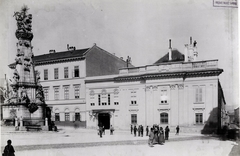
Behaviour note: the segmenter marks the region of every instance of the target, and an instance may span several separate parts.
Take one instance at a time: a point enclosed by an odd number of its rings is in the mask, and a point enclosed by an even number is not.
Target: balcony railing
[[[189,71],[200,70],[209,69],[218,68],[218,60],[209,60],[207,61],[187,62],[182,62],[166,63],[155,65],[150,65],[138,67],[130,68],[124,68],[119,70],[119,73],[123,75],[128,74],[132,74],[132,73],[136,74],[137,73],[141,74],[146,73],[162,72],[166,72],[183,71]]]

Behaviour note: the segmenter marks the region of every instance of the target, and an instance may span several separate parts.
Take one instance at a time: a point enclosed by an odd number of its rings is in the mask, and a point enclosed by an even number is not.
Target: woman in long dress
[[[164,136],[164,132],[162,127],[160,127],[159,132],[159,144],[163,145],[165,142]]]

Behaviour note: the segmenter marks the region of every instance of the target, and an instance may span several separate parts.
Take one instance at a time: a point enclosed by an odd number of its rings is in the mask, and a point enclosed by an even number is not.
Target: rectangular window
[[[54,89],[54,99],[57,100],[59,99],[59,89],[60,88],[56,87]]]
[[[59,78],[58,75],[58,68],[54,68],[54,79],[58,79]]]
[[[55,121],[60,121],[60,118],[59,113],[55,113]]]
[[[160,116],[160,123],[163,124],[168,124],[168,114],[166,113],[161,113]]]
[[[80,121],[80,113],[75,113],[75,121]]]
[[[131,114],[131,124],[137,124],[137,114]]]
[[[196,103],[200,103],[203,102],[203,88],[201,87],[196,87],[195,90],[195,101]]]
[[[48,80],[48,69],[44,69],[44,80]]]
[[[69,86],[64,86],[64,99],[69,99]]]
[[[203,114],[201,113],[197,113],[196,112],[195,117],[196,124],[203,124]]]
[[[65,121],[70,121],[70,114],[69,113],[65,113]]]
[[[79,99],[80,97],[80,85],[75,85],[74,88],[74,93],[75,99]]]
[[[137,101],[131,101],[131,105],[136,105],[137,103]]]
[[[68,67],[64,67],[64,78],[68,78],[68,72],[69,74],[68,70]]]
[[[167,89],[162,89],[160,95],[161,100],[161,104],[167,104],[168,103],[167,98]]]
[[[102,95],[98,94],[98,101],[99,107],[101,104],[101,96]]]
[[[49,89],[48,88],[44,88],[44,96],[45,100],[49,100]]]
[[[108,105],[110,105],[110,94],[108,94]]]
[[[79,77],[79,66],[74,66],[74,77]]]

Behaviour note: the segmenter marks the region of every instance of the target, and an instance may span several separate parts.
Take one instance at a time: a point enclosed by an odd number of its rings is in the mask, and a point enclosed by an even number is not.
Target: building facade
[[[52,107],[52,121],[86,121],[86,110],[85,87],[85,81],[86,77],[115,74],[119,72],[119,68],[121,68],[129,66],[133,67],[132,65],[110,53],[102,49],[95,44],[92,48],[80,49],[76,49],[75,47],[71,47],[67,46],[67,51],[57,52],[54,50],[50,50],[49,54],[39,55],[33,58],[36,70],[40,72],[40,82],[43,88],[44,92],[45,101],[47,105]],[[11,64],[10,67],[13,68],[15,64]]]
[[[112,125],[118,129],[130,129],[130,125],[136,125],[151,126],[157,124],[163,127],[169,125],[173,132],[178,124],[180,127],[181,131],[202,132],[215,131],[223,125],[224,115],[224,108],[225,102],[222,90],[218,77],[224,70],[218,68],[218,60],[197,61],[196,43],[186,46],[185,56],[176,50],[172,50],[171,45],[167,54],[152,65],[128,68],[123,68],[119,70],[119,74],[107,76],[103,76],[87,77],[85,82],[86,84],[86,111],[88,112],[86,115],[87,127],[92,128],[97,128],[99,123],[102,123],[107,130]]]

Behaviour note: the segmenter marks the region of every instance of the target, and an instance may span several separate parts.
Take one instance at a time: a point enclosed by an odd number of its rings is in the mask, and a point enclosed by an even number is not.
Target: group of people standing
[[[169,134],[170,130],[168,126],[164,127],[166,128],[164,129],[158,125],[154,125],[150,128],[147,126],[145,130],[146,130],[146,136],[149,136],[149,140],[148,142],[149,146],[152,146],[157,143],[162,145],[166,142],[164,141],[169,139]],[[145,128],[141,125],[138,126],[138,127],[135,125],[131,125],[131,134],[134,134],[135,138],[137,136],[141,137],[139,136],[143,137],[144,129]],[[178,125],[176,128],[176,135],[178,135],[180,129]]]
[[[134,133],[135,138],[137,136],[141,137],[139,136],[143,137],[144,129],[145,128],[141,125],[138,126],[138,128],[135,124],[134,128],[132,124],[131,127],[131,134]],[[138,132],[138,136],[137,134]],[[146,131],[147,131],[147,130],[146,129]]]
[[[99,124],[98,134],[98,136],[99,134],[101,139],[103,134],[105,135],[105,128],[102,123]],[[110,135],[113,135],[114,129],[114,128],[111,124],[110,129]]]

